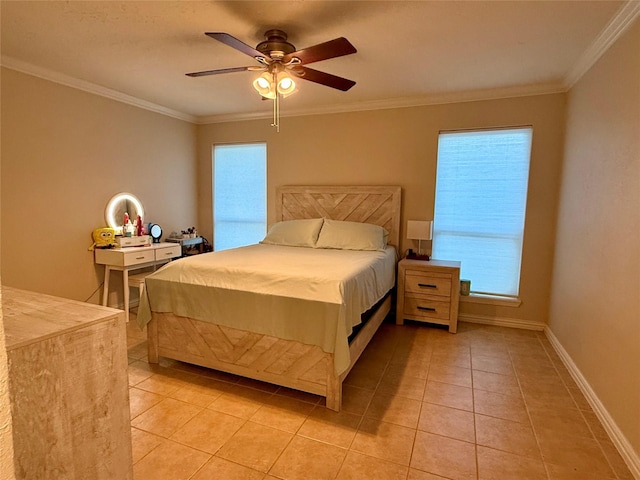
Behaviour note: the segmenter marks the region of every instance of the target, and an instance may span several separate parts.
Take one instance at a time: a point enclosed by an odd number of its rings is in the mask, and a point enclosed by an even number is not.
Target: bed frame
[[[152,313],[152,319],[148,325],[148,357],[150,363],[157,363],[160,356],[198,365],[326,397],[326,407],[336,411],[340,411],[342,399],[342,382],[360,356],[391,308],[391,298],[389,294],[375,308],[369,319],[350,341],[350,367],[340,375],[335,374],[333,355],[316,346],[222,326],[211,322],[176,316],[170,313]],[[282,186],[276,190],[276,221],[319,217],[376,224],[382,226],[389,231],[389,244],[399,247],[401,188],[397,186]]]

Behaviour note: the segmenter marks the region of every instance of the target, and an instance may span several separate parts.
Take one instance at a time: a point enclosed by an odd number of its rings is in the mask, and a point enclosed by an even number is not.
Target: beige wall
[[[195,224],[211,240],[211,146],[216,143],[264,141],[268,144],[269,220],[273,222],[275,186],[289,184],[397,184],[403,186],[403,233],[407,219],[432,219],[438,130],[532,124],[534,131],[521,285],[522,305],[518,308],[463,304],[460,313],[546,322],[573,360],[637,453],[640,449],[640,358],[639,211],[640,173],[638,140],[640,95],[639,30],[638,24],[570,91],[564,168],[562,162],[567,96],[560,94],[489,101],[282,119],[279,135],[264,120],[196,126],[9,70],[2,69],[1,263],[2,281],[13,286],[97,303],[98,294],[91,295],[101,283],[103,270],[93,264],[90,231],[103,224],[104,203],[117,191],[131,191],[143,199],[151,220],[160,223],[167,232]],[[405,240],[402,249],[412,246]]]
[[[466,303],[461,305],[461,313],[547,323],[549,295],[564,128],[565,95],[557,94],[490,101],[314,116],[282,118],[280,133],[275,133],[268,120],[261,120],[200,126],[198,134],[199,175],[198,180],[199,224],[205,235],[212,236],[211,201],[211,150],[213,144],[262,141],[267,142],[268,166],[268,214],[270,223],[274,217],[274,193],[277,186],[291,184],[394,184],[403,187],[403,210],[402,233],[403,238],[407,219],[433,219],[433,214],[438,134],[439,130],[478,128],[532,124],[534,130],[522,272],[521,291],[522,305],[517,308]],[[414,246],[404,239],[403,249]],[[286,99],[281,108],[286,112]]]
[[[640,21],[633,26],[571,90],[568,103],[567,136],[558,225],[550,318],[550,329],[563,346],[636,452],[640,457],[640,122]]]
[[[124,191],[133,193],[141,199],[147,211],[146,221],[160,223],[166,235],[172,230],[187,228],[196,223],[195,163],[196,127],[192,124],[3,68],[2,75],[1,189],[2,247],[2,282],[11,286],[96,303],[101,299],[99,293],[94,293],[102,281],[103,268],[94,265],[92,252],[87,249],[92,245],[91,231],[105,225],[104,212],[107,201],[116,193]],[[113,303],[122,302],[122,298],[112,298]]]
[[[517,308],[463,303],[460,313],[546,322],[562,147],[565,97],[560,94],[480,102],[315,116],[283,118],[281,132],[276,133],[267,120],[196,126],[6,69],[2,81],[2,244],[2,276],[7,285],[82,300],[99,301],[99,293],[94,293],[102,281],[103,268],[93,265],[90,232],[103,224],[104,204],[117,191],[129,191],[141,197],[151,220],[162,224],[166,233],[195,224],[211,240],[211,146],[216,143],[266,141],[268,145],[268,193],[269,219],[273,219],[275,186],[289,184],[397,184],[403,186],[403,230],[407,219],[431,219],[433,210],[438,130],[533,124],[534,134],[521,288],[522,305]],[[197,168],[194,164],[197,132]],[[405,242],[403,249],[414,245]]]

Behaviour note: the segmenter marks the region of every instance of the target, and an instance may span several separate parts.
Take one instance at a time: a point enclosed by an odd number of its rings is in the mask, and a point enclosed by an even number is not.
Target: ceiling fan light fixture
[[[270,82],[263,76],[261,76],[257,78],[256,81],[257,86],[261,89],[269,89],[270,87]]]
[[[278,75],[277,92],[282,95],[286,96],[294,92],[296,88],[296,85],[293,79],[286,73],[282,73]]]
[[[264,98],[273,100],[274,118],[272,125],[279,131],[279,104],[281,99],[296,92],[296,84],[287,71],[287,68],[295,77],[343,91],[349,90],[357,82],[306,67],[308,64],[355,53],[356,49],[346,38],[342,37],[299,50],[287,40],[287,34],[283,31],[276,29],[272,29],[265,32],[265,41],[261,42],[254,48],[229,34],[222,32],[205,32],[206,35],[255,59],[261,66],[226,68],[188,73],[187,76],[194,77],[244,71],[264,71],[261,75],[253,81],[253,85],[257,92]]]
[[[272,76],[269,72],[265,72],[253,81],[253,85],[257,92],[263,97],[272,99],[275,98],[276,93],[275,89],[273,85]]]
[[[253,81],[253,85],[257,92],[262,96],[269,99],[274,99],[278,95],[285,97],[295,92],[296,86],[295,82],[291,77],[291,76],[282,69],[273,69],[273,72],[265,72],[263,73]]]

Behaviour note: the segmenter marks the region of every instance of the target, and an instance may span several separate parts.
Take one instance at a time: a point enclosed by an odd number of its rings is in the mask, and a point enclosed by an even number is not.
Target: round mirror
[[[123,221],[125,212],[126,212],[134,225],[138,215],[144,220],[144,209],[140,199],[129,193],[120,193],[113,196],[108,203],[105,212],[105,220],[108,226],[116,230],[116,234],[122,234]]]
[[[157,224],[153,224],[150,228],[149,232],[153,240],[153,243],[159,243],[162,236],[162,231],[161,227]]]

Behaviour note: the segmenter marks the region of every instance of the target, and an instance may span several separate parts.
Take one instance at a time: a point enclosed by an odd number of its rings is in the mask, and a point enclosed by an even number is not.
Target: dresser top
[[[120,316],[124,317],[124,311],[87,303],[9,287],[2,286],[1,298],[6,347],[8,351],[55,336]]]

